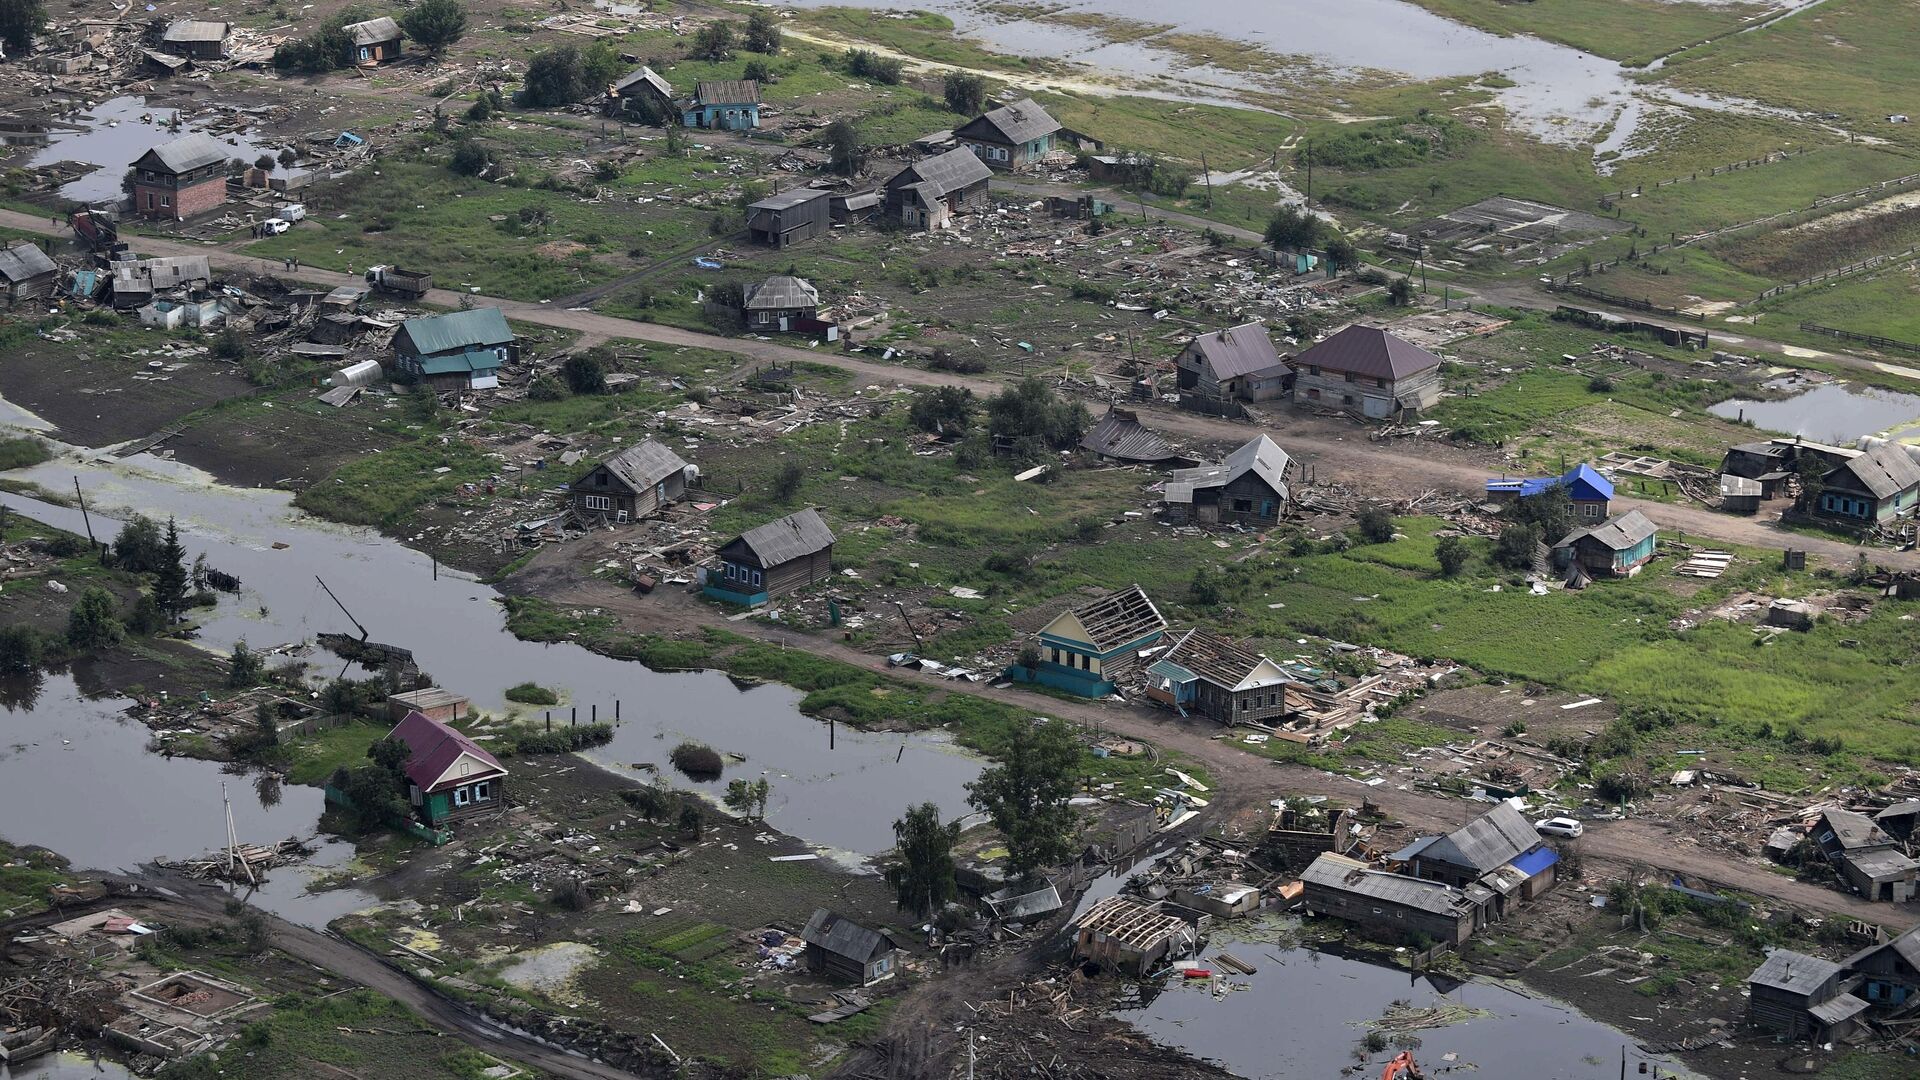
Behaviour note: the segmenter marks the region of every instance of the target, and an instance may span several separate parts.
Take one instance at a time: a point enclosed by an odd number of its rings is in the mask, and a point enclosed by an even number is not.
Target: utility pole
[[[1313,159],[1310,139],[1305,145],[1307,171],[1306,200],[1309,210],[1312,202]]]
[[[1212,203],[1212,192],[1211,175],[1204,151],[1201,152],[1203,172],[1203,177],[1206,188],[1206,205],[1210,210]]]
[[[76,495],[83,518],[90,545],[97,548],[98,544],[91,529],[90,520],[84,501],[84,495],[81,489],[79,477],[75,474],[74,481]]]
[[[248,861],[239,856],[236,828],[226,782],[222,781],[221,786],[226,818],[227,844],[227,872],[229,879],[233,877],[236,861],[244,872],[250,885],[258,885]]]

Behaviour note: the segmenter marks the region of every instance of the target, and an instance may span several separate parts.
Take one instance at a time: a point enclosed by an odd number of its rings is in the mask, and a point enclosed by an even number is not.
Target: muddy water
[[[768,777],[773,785],[767,818],[774,827],[836,851],[872,854],[892,845],[891,823],[909,803],[932,800],[951,816],[964,812],[964,784],[978,775],[982,763],[935,735],[866,734],[837,729],[798,713],[799,693],[781,686],[740,687],[720,673],[661,674],[573,646],[522,642],[506,632],[496,590],[442,567],[436,580],[429,558],[369,531],[332,526],[294,511],[286,493],[222,487],[184,466],[141,456],[111,465],[60,460],[14,474],[52,490],[71,490],[76,471],[88,493],[97,535],[108,536],[118,527],[101,515],[132,511],[178,518],[190,556],[205,553],[208,563],[243,580],[243,591],[203,617],[203,642],[223,650],[243,636],[254,648],[309,641],[320,631],[359,632],[314,580],[320,574],[374,640],[412,648],[423,671],[488,711],[505,712],[504,689],[527,679],[561,690],[585,723],[596,707],[600,719],[612,719],[617,701],[622,722],[612,743],[593,752],[592,758],[630,776],[633,763],[664,763],[671,747],[688,738],[744,758],[717,780],[696,785],[676,775],[673,783],[718,797],[730,779]],[[85,529],[79,511],[7,494],[0,501],[37,519],[77,532]],[[317,670],[341,670],[329,653],[311,656]],[[0,789],[17,762],[0,762]],[[87,828],[125,828],[89,817]],[[571,712],[556,709],[556,723],[566,722]]]
[[[1436,983],[1404,971],[1319,952],[1248,942],[1227,942],[1208,949],[1203,960],[1223,949],[1258,969],[1253,976],[1233,975],[1214,967],[1224,983],[1250,985],[1217,998],[1204,989],[1167,982],[1168,990],[1143,995],[1142,1004],[1115,1012],[1161,1044],[1180,1048],[1249,1078],[1337,1077],[1356,1060],[1354,1054],[1366,1033],[1360,1022],[1380,1017],[1392,1002],[1403,1000],[1415,1007],[1458,1006],[1486,1013],[1458,1024],[1418,1031],[1416,1058],[1430,1076],[1453,1069],[1475,1070],[1487,1077],[1552,1077],[1558,1080],[1611,1080],[1621,1074],[1623,1047],[1633,1073],[1641,1060],[1659,1063],[1661,1075],[1687,1076],[1667,1059],[1645,1057],[1624,1033],[1593,1020],[1565,1005],[1486,982]],[[1360,1076],[1377,1076],[1391,1052],[1366,1055]]]
[[[148,107],[143,97],[129,96],[112,98],[78,116],[62,119],[79,130],[52,132],[49,145],[30,158],[29,165],[44,165],[59,162],[81,162],[100,167],[60,187],[61,195],[82,202],[119,199],[122,193],[121,180],[130,165],[152,147],[197,131],[199,127],[173,109]],[[229,147],[229,156],[251,163],[263,152],[274,153],[279,148],[242,135],[215,136]],[[182,120],[177,131],[168,126],[177,118]]]
[[[1905,394],[1870,386],[1841,382],[1824,382],[1793,396],[1777,400],[1729,399],[1711,406],[1709,412],[1730,419],[1746,418],[1761,429],[1851,447],[1860,436],[1885,432],[1897,440],[1920,431],[1920,395]]]
[[[0,1065],[0,1080],[130,1080],[133,1074],[117,1062],[93,1059],[81,1054],[64,1052],[45,1056],[9,1070],[7,1066]]]

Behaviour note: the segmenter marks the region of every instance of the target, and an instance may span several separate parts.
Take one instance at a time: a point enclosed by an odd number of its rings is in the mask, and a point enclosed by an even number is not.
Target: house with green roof
[[[391,364],[398,376],[412,378],[436,389],[492,389],[498,386],[498,369],[515,354],[515,339],[501,311],[494,306],[410,319],[403,323],[393,339],[394,358]]]

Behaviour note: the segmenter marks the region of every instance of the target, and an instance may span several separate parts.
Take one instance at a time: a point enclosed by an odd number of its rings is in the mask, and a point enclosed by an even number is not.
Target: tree
[[[1358,265],[1359,257],[1355,245],[1343,235],[1334,235],[1325,242],[1324,251],[1331,270],[1336,271]]]
[[[463,36],[467,25],[467,14],[460,0],[418,0],[399,20],[406,35],[426,49],[432,58],[438,59]]]
[[[987,86],[985,78],[979,74],[958,71],[947,74],[944,79],[943,94],[946,107],[951,112],[970,117],[980,114],[984,109]]]
[[[1530,569],[1533,565],[1540,535],[1534,526],[1527,524],[1513,524],[1503,529],[1498,537],[1493,554],[1493,560],[1499,565],[1518,570]]]
[[[589,78],[584,57],[580,49],[571,43],[551,47],[534,55],[529,61],[523,84],[522,99],[527,104],[539,107],[567,105],[584,99],[598,90]]]
[[[690,58],[712,62],[722,62],[732,58],[735,46],[735,23],[723,20],[715,20],[704,25],[696,33],[689,52]]]
[[[775,76],[773,70],[767,61],[759,59],[749,60],[742,68],[742,79],[753,81],[764,86],[775,82]]]
[[[741,44],[748,51],[771,55],[779,54],[782,47],[782,32],[778,23],[769,12],[757,11],[749,16],[741,35]]]
[[[463,138],[456,142],[448,167],[456,174],[476,177],[485,175],[498,164],[492,152],[476,140],[469,138]]]
[[[248,646],[244,638],[235,643],[230,661],[228,685],[233,688],[250,688],[260,683],[263,672],[263,666],[258,654],[254,653]]]
[[[620,792],[621,798],[647,821],[651,822],[660,820],[666,815],[669,805],[669,800],[664,790],[652,785],[643,785],[632,789],[625,789]]]
[[[87,586],[81,593],[70,612],[67,633],[67,643],[75,652],[88,653],[117,644],[123,637],[123,628],[117,617],[117,606],[112,595],[98,586]]]
[[[180,542],[176,522],[170,517],[160,555],[160,562],[154,572],[153,595],[157,606],[171,620],[177,620],[187,608],[189,577],[184,558],[185,552]]]
[[[799,461],[789,460],[783,463],[773,479],[770,490],[775,501],[783,503],[791,500],[798,494],[806,478],[806,469]]]
[[[469,107],[464,115],[467,120],[474,123],[484,123],[491,119],[493,112],[492,104],[487,97],[483,96],[476,100]]]
[[[1030,376],[987,400],[988,428],[996,438],[1008,440],[1019,455],[1032,458],[1045,449],[1064,450],[1073,448],[1093,422],[1084,405],[1060,398],[1038,377]]]
[[[1265,231],[1265,240],[1276,249],[1307,249],[1317,246],[1323,229],[1323,223],[1308,210],[1292,206],[1282,206],[1272,215]]]
[[[866,166],[866,152],[860,143],[858,131],[851,122],[843,119],[834,122],[827,128],[824,136],[830,155],[830,167],[837,173],[844,176],[858,175]]]
[[[0,41],[9,55],[22,56],[29,51],[36,37],[45,29],[46,13],[41,0],[0,0]]]
[[[1573,526],[1573,510],[1570,492],[1563,483],[1555,482],[1536,494],[1517,498],[1507,514],[1512,521],[1533,526],[1541,539],[1552,541],[1565,535]]]
[[[704,815],[697,800],[689,797],[683,797],[680,802],[677,823],[682,833],[696,839],[701,835],[704,822]]]
[[[1219,568],[1209,563],[1202,563],[1195,570],[1189,584],[1189,598],[1194,605],[1202,607],[1212,607],[1221,603],[1225,598],[1226,581],[1223,573]]]
[[[922,389],[916,392],[909,409],[909,420],[916,429],[950,438],[963,437],[971,424],[974,396],[969,389],[943,386]]]
[[[271,172],[276,164],[276,158],[270,153],[263,153],[254,160],[254,167],[262,171]]]
[[[737,813],[759,820],[764,820],[767,802],[770,794],[770,783],[764,777],[751,781],[737,779],[730,781],[724,800],[727,806]]]
[[[1055,723],[1017,725],[1001,755],[1001,763],[988,769],[969,785],[969,803],[986,814],[1007,843],[1009,876],[1028,882],[1038,869],[1059,864],[1071,856],[1077,817],[1068,802],[1073,790],[1073,773],[1080,760],[1080,749],[1063,724]]]
[[[0,674],[13,675],[35,671],[43,658],[45,645],[41,633],[35,629],[26,625],[14,624],[0,628]]]
[[[1413,288],[1409,277],[1398,277],[1391,280],[1387,286],[1387,294],[1391,303],[1397,306],[1405,306],[1411,301],[1413,294]]]
[[[1362,538],[1366,543],[1375,544],[1385,543],[1392,540],[1395,532],[1393,519],[1386,509],[1377,505],[1369,505],[1360,511],[1356,520]]]
[[[272,61],[277,70],[311,74],[319,74],[354,65],[356,59],[354,41],[344,28],[359,18],[360,13],[349,8],[330,17],[306,37],[286,42],[276,49]]]
[[[609,38],[600,38],[593,41],[582,50],[582,77],[585,84],[583,97],[598,97],[621,74],[624,64],[620,52]]]
[[[276,159],[282,168],[291,169],[300,159],[299,151],[289,146],[281,149]]]
[[[111,563],[118,568],[137,573],[152,573],[159,568],[163,554],[164,542],[158,523],[143,515],[135,514],[130,517],[117,535],[111,546]]]
[[[1824,478],[1829,469],[1826,460],[1816,453],[1805,452],[1798,455],[1795,465],[1795,474],[1798,481],[1799,492],[1795,499],[1794,509],[1805,512],[1818,505],[1819,498],[1824,490]]]
[[[607,381],[608,355],[604,349],[592,348],[569,355],[563,366],[563,374],[569,387],[575,394],[602,394],[607,392]]]
[[[916,918],[924,918],[942,909],[959,895],[952,852],[961,832],[959,821],[941,823],[939,807],[930,801],[909,808],[893,825],[896,838],[894,859],[885,870],[885,880],[896,891],[896,906],[912,912]]]
[[[1463,541],[1457,536],[1450,535],[1440,538],[1435,545],[1435,555],[1442,575],[1446,577],[1455,577],[1462,571],[1469,557],[1469,552]]]

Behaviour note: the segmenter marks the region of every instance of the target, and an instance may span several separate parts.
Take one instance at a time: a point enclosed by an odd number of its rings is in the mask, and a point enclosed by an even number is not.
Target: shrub
[[[118,644],[124,636],[124,629],[117,616],[117,606],[112,595],[98,586],[89,586],[83,589],[69,615],[67,643],[75,652],[88,653]]]
[[[1533,565],[1537,547],[1540,541],[1538,531],[1531,525],[1518,524],[1508,526],[1500,532],[1493,554],[1494,561],[1499,565],[1518,570],[1530,569]]]
[[[806,469],[799,461],[789,460],[784,462],[773,479],[770,490],[775,501],[786,502],[794,498],[799,492],[806,478]]]
[[[670,760],[673,766],[691,779],[704,781],[718,779],[722,773],[724,765],[721,755],[710,747],[692,742],[683,742],[674,748],[670,755]]]
[[[496,157],[487,147],[472,139],[462,139],[456,143],[448,167],[458,175],[479,177],[487,173],[498,164]]]
[[[1392,540],[1395,532],[1393,518],[1383,507],[1375,505],[1364,508],[1357,517],[1357,525],[1362,539],[1371,544],[1385,543]]]
[[[1469,558],[1469,552],[1463,541],[1457,536],[1450,535],[1440,538],[1435,545],[1435,555],[1442,575],[1446,577],[1456,577],[1464,568]]]
[[[560,697],[552,690],[528,681],[509,688],[503,693],[506,699],[517,703],[548,706],[558,704]]]
[[[571,753],[607,744],[613,737],[613,729],[610,723],[592,723],[588,724],[569,724],[549,731],[527,727],[514,730],[496,748],[504,756]]]
[[[984,108],[986,96],[986,81],[983,76],[969,72],[952,72],[945,76],[943,86],[944,103],[949,111],[969,117],[979,114]]]
[[[438,58],[464,35],[468,16],[459,0],[418,0],[399,20],[406,35],[425,48],[431,57]]]
[[[553,903],[564,910],[579,912],[585,911],[592,905],[594,898],[592,887],[584,878],[568,877],[559,882],[555,888],[551,898]]]

